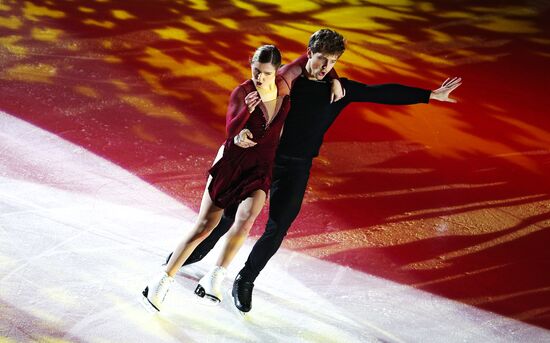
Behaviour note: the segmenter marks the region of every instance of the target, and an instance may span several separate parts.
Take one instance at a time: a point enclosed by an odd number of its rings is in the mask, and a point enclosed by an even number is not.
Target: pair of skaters
[[[199,280],[195,294],[219,302],[222,298],[221,285],[225,277],[226,269],[244,242],[269,193],[270,197],[269,216],[265,231],[255,244],[244,266],[234,280],[232,294],[236,308],[243,312],[251,311],[254,281],[281,244],[284,237],[300,210],[309,177],[313,159],[318,155],[326,132],[344,108],[352,102],[369,102],[396,105],[428,103],[430,99],[456,103],[448,95],[462,83],[460,78],[447,79],[437,90],[430,90],[396,84],[369,85],[339,77],[332,69],[345,50],[344,37],[331,29],[321,29],[310,37],[306,54],[289,64],[281,67],[281,54],[274,45],[266,45],[258,48],[251,59],[251,78],[235,88],[230,97],[226,120],[227,139],[220,149],[210,170],[197,219],[193,227],[168,257],[165,269],[144,288],[143,295],[155,309],[159,310],[179,268],[201,260],[229,230],[229,236],[215,267]]]

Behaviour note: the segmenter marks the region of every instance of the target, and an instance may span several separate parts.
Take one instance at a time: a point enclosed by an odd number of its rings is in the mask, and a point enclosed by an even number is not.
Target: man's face
[[[334,55],[318,52],[313,54],[308,47],[307,53],[309,60],[309,68],[308,72],[310,77],[317,80],[322,80],[332,69],[340,56],[338,55]]]

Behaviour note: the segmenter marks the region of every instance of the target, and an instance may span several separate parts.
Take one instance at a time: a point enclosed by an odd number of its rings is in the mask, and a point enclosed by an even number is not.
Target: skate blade
[[[146,287],[146,288],[142,293],[140,299],[140,303],[144,308],[146,311],[152,314],[157,314],[160,312],[158,308],[151,303],[147,297],[148,289],[148,287]]]
[[[250,319],[250,313],[248,312],[244,312],[238,309],[235,305],[236,304],[231,304],[230,306],[235,314],[240,318],[242,319],[246,319],[246,320]]]
[[[210,304],[217,305],[221,302],[221,299],[213,295],[206,293],[204,287],[199,284],[198,284],[194,292],[197,296],[203,299],[208,301]]]
[[[229,306],[231,307],[233,313],[237,314],[240,318],[246,319],[250,319],[250,312],[244,312],[242,311],[236,306],[235,301],[233,294],[231,294],[232,302]]]

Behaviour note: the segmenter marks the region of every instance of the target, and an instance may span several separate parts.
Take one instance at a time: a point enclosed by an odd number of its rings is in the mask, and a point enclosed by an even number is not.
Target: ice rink
[[[196,213],[146,183],[113,164],[53,135],[4,113],[0,113],[2,152],[0,160],[0,244],[1,334],[7,337],[4,342],[154,342],[429,342],[445,336],[445,342],[543,342],[549,338],[546,330],[481,310],[345,267],[287,250],[280,251],[256,283],[253,311],[243,317],[234,307],[230,293],[231,280],[226,281],[227,294],[221,304],[214,306],[193,294],[198,279],[211,267],[217,251],[213,251],[206,260],[182,269],[161,313],[151,313],[140,303],[141,291],[149,278],[160,269],[165,256],[191,223]],[[239,267],[250,248],[248,243],[233,265]],[[230,269],[231,276],[239,270]]]
[[[547,77],[550,73],[550,2],[537,0],[459,1],[428,0],[240,1],[0,0],[0,342],[415,342],[550,342],[550,125]],[[225,136],[225,116],[230,92],[250,76],[249,58],[261,44],[277,44],[287,64],[304,53],[311,33],[327,26],[346,36],[346,50],[334,67],[340,76],[368,84],[396,83],[434,90],[448,77],[462,77],[464,83],[451,94],[458,103],[436,102],[404,106],[363,103],[349,104],[326,133],[319,157],[315,158],[301,212],[286,236],[283,245],[255,282],[252,312],[244,316],[236,311],[229,292],[218,307],[200,300],[193,292],[198,281],[215,263],[221,244],[201,262],[180,270],[162,312],[153,315],[141,305],[141,291],[196,218],[208,170]],[[230,269],[224,287],[229,291],[254,242],[262,235],[268,215],[266,205]]]

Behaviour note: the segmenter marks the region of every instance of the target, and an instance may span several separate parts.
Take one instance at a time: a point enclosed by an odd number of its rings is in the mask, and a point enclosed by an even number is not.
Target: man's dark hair
[[[271,63],[276,69],[280,67],[281,63],[281,54],[277,47],[273,45],[263,45],[256,50],[250,61],[250,63],[258,62],[263,63]]]
[[[321,53],[331,55],[341,55],[345,50],[345,40],[343,36],[337,32],[333,30],[329,29],[321,29],[312,34],[309,41],[308,46],[312,53]]]

